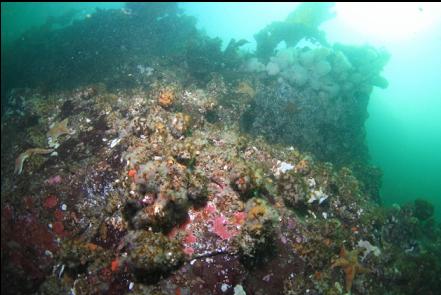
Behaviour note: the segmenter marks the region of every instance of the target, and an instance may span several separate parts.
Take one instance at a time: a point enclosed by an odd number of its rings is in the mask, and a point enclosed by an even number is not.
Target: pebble
[[[226,292],[230,286],[227,284],[223,283],[221,287],[222,292]]]
[[[62,278],[61,277],[64,272],[65,266],[64,263],[61,267],[61,268],[58,274],[58,278]]]
[[[112,148],[116,146],[121,140],[121,138],[117,138],[113,139],[110,143],[110,148]]]
[[[134,286],[134,282],[130,282],[128,287],[130,291],[131,290],[132,290]]]

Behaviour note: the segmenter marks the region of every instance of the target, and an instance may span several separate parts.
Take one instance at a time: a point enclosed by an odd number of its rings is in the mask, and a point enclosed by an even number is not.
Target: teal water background
[[[435,205],[437,218],[441,218],[441,4],[415,4],[404,9],[399,4],[386,11],[386,6],[381,4],[371,4],[370,8],[360,19],[354,18],[349,22],[337,9],[337,17],[321,25],[331,43],[338,42],[353,44],[368,44],[380,47],[384,46],[391,54],[391,58],[382,75],[388,79],[390,85],[386,90],[374,89],[369,106],[370,117],[366,123],[367,140],[373,163],[383,170],[383,185],[381,193],[384,204],[403,203],[418,198],[425,198]],[[197,17],[199,27],[205,30],[208,35],[222,38],[225,45],[231,38],[253,40],[253,35],[272,21],[282,20],[296,7],[297,3],[185,3],[180,5],[189,14]],[[45,23],[48,17],[60,16],[72,9],[79,9],[78,18],[85,17],[97,8],[123,8],[124,3],[106,3],[91,2],[87,3],[1,3],[1,24],[2,52],[5,44],[17,38],[28,29]],[[346,11],[343,4],[337,4],[342,13]],[[372,24],[384,20],[383,27]],[[248,46],[251,51],[254,45],[252,41]],[[359,28],[369,28],[365,32]]]

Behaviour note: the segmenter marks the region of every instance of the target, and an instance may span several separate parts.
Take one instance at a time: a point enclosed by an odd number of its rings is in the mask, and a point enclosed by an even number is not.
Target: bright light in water
[[[353,30],[365,35],[369,35],[379,39],[396,40],[400,40],[408,38],[417,33],[433,25],[439,18],[441,14],[440,7],[437,3],[392,3],[394,2],[384,3],[337,3],[336,8],[337,16],[343,24],[347,26]]]

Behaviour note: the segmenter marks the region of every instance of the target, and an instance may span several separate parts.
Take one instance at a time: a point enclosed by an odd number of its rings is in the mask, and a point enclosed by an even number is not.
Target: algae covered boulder
[[[432,204],[425,200],[421,199],[416,199],[414,202],[414,214],[419,220],[423,221],[428,219],[432,217],[434,213],[434,207]]]
[[[145,164],[139,165],[138,169],[134,177],[134,183],[136,186],[136,191],[132,191],[138,199],[128,201],[123,208],[123,216],[128,222],[131,229],[148,229],[157,232],[167,233],[176,225],[180,224],[186,220],[188,210],[192,205],[197,207],[201,206],[206,202],[208,194],[207,183],[207,179],[202,171],[191,171],[183,165],[178,163],[173,158],[166,161],[150,161]]]
[[[251,266],[260,261],[262,257],[271,252],[269,251],[275,232],[275,227],[277,222],[278,216],[277,212],[263,199],[255,197],[247,201],[245,211],[247,215],[245,223],[240,234],[236,238],[235,242],[239,249],[239,252],[244,263]]]
[[[162,277],[167,275],[174,270],[180,267],[184,261],[185,255],[178,241],[171,239],[160,233],[139,230],[135,231],[129,232],[124,239],[127,250],[127,255],[126,262],[129,268],[134,274],[137,280],[148,283],[153,283],[157,281]]]

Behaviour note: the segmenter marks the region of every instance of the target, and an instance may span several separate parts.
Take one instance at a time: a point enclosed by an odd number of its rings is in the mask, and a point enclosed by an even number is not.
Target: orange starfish
[[[52,138],[55,142],[56,141],[58,137],[64,134],[70,134],[71,132],[68,127],[67,125],[68,123],[68,118],[67,118],[63,120],[64,121],[54,123],[53,125],[47,133],[47,136]]]
[[[370,270],[364,267],[358,262],[358,258],[359,250],[353,250],[348,252],[343,245],[340,251],[340,257],[332,264],[331,268],[337,267],[341,267],[345,273],[346,288],[347,292],[351,291],[353,281],[357,273],[363,273],[370,272]]]

